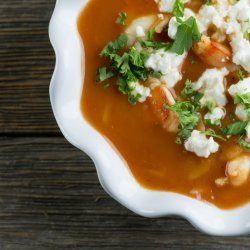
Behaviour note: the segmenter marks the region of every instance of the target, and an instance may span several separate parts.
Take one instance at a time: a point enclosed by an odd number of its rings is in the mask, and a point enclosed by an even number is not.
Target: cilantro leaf
[[[148,31],[147,38],[148,41],[153,41],[154,39],[155,29],[152,29]]]
[[[237,104],[241,104],[245,106],[250,105],[250,92],[242,94],[241,93],[237,93],[234,97],[234,103]]]
[[[130,93],[129,92],[128,99],[128,100],[131,105],[135,105],[141,97],[141,94],[138,93],[136,96]]]
[[[110,42],[105,46],[100,55],[104,57],[112,59],[113,56],[120,50],[127,45],[128,38],[127,37],[125,34],[121,34],[115,41],[111,42]]]
[[[241,70],[239,70],[237,74],[237,76],[239,80],[243,80],[245,77],[244,72]]]
[[[193,41],[197,42],[200,40],[201,36],[197,25],[196,20],[193,16],[190,16],[186,21],[181,23],[178,27],[176,35],[176,38],[170,49],[170,51],[180,55],[184,53],[186,50],[186,52],[189,51],[192,46],[193,42]]]
[[[124,48],[127,43],[127,38],[125,35],[121,35],[118,39],[114,41],[107,44],[101,53],[101,56],[105,57],[110,60],[110,65],[108,69],[104,68],[99,69],[97,73],[97,80],[102,81],[111,77],[115,75],[117,78],[117,82],[118,90],[123,94],[128,96],[128,100],[130,104],[134,104],[142,97],[138,93],[137,95],[133,94],[133,82],[135,83],[141,80],[145,81],[151,73],[151,70],[147,69],[145,65],[145,62],[149,56],[147,50],[143,50],[139,52],[135,47],[131,47],[129,50],[122,53],[120,50]]]
[[[229,125],[225,128],[221,128],[221,132],[226,135],[242,135],[246,133],[246,130],[245,130],[248,124],[248,121],[239,121],[234,123],[233,123]]]
[[[152,48],[157,50],[162,49],[166,50],[165,51],[169,50],[169,49],[171,45],[168,43],[154,41],[146,40],[141,40],[140,43],[143,48]]]
[[[212,5],[212,0],[204,0],[204,3],[209,6],[210,5]]]
[[[250,152],[250,144],[245,141],[246,140],[240,139],[238,142],[238,143],[245,152]]]
[[[184,5],[182,1],[183,0],[175,0],[174,7],[173,6],[173,11],[172,11],[174,16],[179,17],[183,17],[184,15]]]
[[[212,113],[215,107],[215,104],[212,102],[206,102],[205,105],[206,108],[208,109],[209,113]]]
[[[151,75],[155,78],[160,79],[162,75],[163,74],[159,71],[154,71]]]
[[[112,72],[113,71],[105,67],[104,67],[102,68],[97,69],[96,76],[96,82],[99,83],[104,81],[114,76],[115,74]]]
[[[123,25],[123,26],[127,25],[126,21],[127,17],[127,13],[123,12],[120,12],[116,20],[116,23],[119,24]]]
[[[200,103],[201,98],[205,95],[204,94],[195,90],[191,81],[189,80],[188,79],[185,83],[185,87],[184,88],[181,92],[181,96],[184,98],[188,99],[196,108],[196,110],[200,108],[201,104]]]
[[[182,1],[183,0],[176,0],[174,4],[172,12],[174,16],[179,17],[183,17],[184,15],[184,5]]]
[[[210,119],[205,119],[205,123],[210,126],[221,126],[221,120],[219,119],[217,119],[213,121]]]
[[[219,135],[215,133],[215,131],[211,129],[210,129],[206,131],[202,131],[199,133],[206,135],[206,136],[210,136],[221,140],[226,141],[226,139]]]
[[[199,115],[197,114],[196,109],[194,105],[187,101],[178,101],[173,105],[172,106],[166,105],[166,108],[178,114],[179,120],[178,130],[179,129],[178,135],[181,140],[185,140],[186,139],[191,135],[191,130],[192,130],[197,126],[200,119]]]
[[[191,96],[195,95],[196,91],[194,90],[192,82],[190,80],[186,80],[184,89],[181,91],[181,95],[183,98],[187,98]]]

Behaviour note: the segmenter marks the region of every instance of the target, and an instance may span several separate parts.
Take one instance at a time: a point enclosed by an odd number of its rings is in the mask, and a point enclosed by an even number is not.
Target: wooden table
[[[49,84],[54,65],[54,54],[48,38],[48,24],[56,0],[0,0],[0,156],[0,249],[23,250],[52,249],[58,250],[67,249],[143,249],[250,249],[250,237],[212,237],[204,235],[196,230],[185,220],[178,218],[147,219],[138,216],[129,211],[113,200],[104,192],[98,181],[93,163],[87,156],[70,145],[62,136],[55,122],[50,106],[48,92]]]

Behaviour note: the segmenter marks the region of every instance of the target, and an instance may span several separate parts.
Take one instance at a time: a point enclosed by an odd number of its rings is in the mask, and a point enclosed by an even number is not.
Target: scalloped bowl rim
[[[49,36],[56,55],[56,62],[54,71],[50,85],[50,98],[53,112],[60,129],[67,140],[73,145],[88,154],[94,162],[101,185],[108,194],[120,203],[135,213],[145,217],[155,218],[165,216],[176,215],[185,218],[199,230],[211,235],[229,236],[246,234],[250,234],[250,203],[239,208],[230,210],[222,210],[210,204],[205,203],[177,193],[154,191],[146,189],[140,186],[131,173],[119,154],[108,140],[91,126],[83,117],[80,108],[80,102],[82,91],[85,61],[82,61],[84,50],[76,25],[78,16],[88,1],[89,0],[57,0],[55,8],[49,26]]]

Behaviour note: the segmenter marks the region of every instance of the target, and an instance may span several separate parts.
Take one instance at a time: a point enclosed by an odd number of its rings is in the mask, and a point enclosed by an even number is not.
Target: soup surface
[[[190,146],[188,151],[187,139],[191,146],[190,135],[186,138],[180,137],[176,139],[177,133],[168,129],[159,117],[159,112],[166,112],[166,116],[172,115],[181,115],[168,109],[174,104],[167,99],[165,106],[155,109],[154,94],[161,87],[151,88],[151,93],[143,101],[140,95],[133,104],[129,103],[127,96],[118,91],[115,77],[110,78],[103,84],[96,84],[96,69],[109,65],[109,60],[100,56],[100,53],[108,42],[113,41],[128,29],[133,21],[143,16],[153,15],[163,21],[163,14],[159,14],[159,7],[154,0],[90,0],[78,19],[78,28],[84,44],[85,54],[85,76],[81,107],[84,116],[92,126],[111,141],[124,158],[137,181],[144,187],[148,189],[177,192],[215,205],[226,209],[242,205],[250,200],[250,183],[247,176],[240,185],[234,185],[227,168],[229,163],[239,156],[249,157],[246,147],[247,141],[244,141],[245,149],[239,146],[238,141],[244,139],[240,133],[234,136],[222,134],[220,129],[240,120],[235,115],[235,106],[233,98],[225,91],[227,103],[221,110],[227,110],[217,127],[200,121],[193,130],[201,130],[210,131],[204,140],[209,138],[212,128],[219,137],[211,136],[212,144],[217,149],[209,151],[209,155],[198,156],[199,152]],[[173,86],[168,87],[175,100],[183,101],[180,93],[187,84],[187,80],[198,83],[201,76],[208,69],[221,69],[221,65],[214,67],[206,61],[207,55],[203,58],[197,55],[197,51],[190,48],[181,67],[181,79]],[[241,64],[234,69],[224,75],[228,87],[239,82],[241,78],[248,75],[247,70]],[[167,34],[166,24],[163,31],[155,35],[155,40],[167,43],[172,41]],[[184,5],[197,14],[203,3],[198,0],[194,0]],[[202,33],[216,37],[215,24]],[[220,44],[228,46],[231,54],[230,41],[224,39]],[[199,112],[203,117],[208,111],[204,108]],[[139,29],[138,33],[142,32],[141,37],[147,31]],[[200,38],[193,38],[193,46]],[[116,22],[120,12],[120,21]],[[244,171],[248,173],[248,169],[240,170]]]

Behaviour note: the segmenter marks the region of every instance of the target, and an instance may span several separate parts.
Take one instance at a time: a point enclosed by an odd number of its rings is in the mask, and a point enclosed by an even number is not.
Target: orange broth
[[[198,157],[192,153],[185,151],[183,146],[175,143],[176,135],[167,132],[157,123],[149,110],[147,102],[142,104],[130,105],[125,96],[118,92],[115,81],[109,80],[111,87],[105,89],[102,85],[96,84],[95,79],[96,69],[108,63],[98,55],[106,43],[115,39],[124,31],[124,27],[115,23],[118,13],[124,10],[128,15],[128,24],[134,19],[144,15],[157,14],[158,10],[154,0],[90,0],[78,19],[78,29],[84,44],[86,64],[84,86],[81,103],[81,108],[84,116],[91,125],[98,131],[109,139],[121,154],[138,182],[144,187],[148,189],[177,192],[191,197],[198,198],[224,209],[228,209],[242,205],[250,200],[250,182],[239,187],[233,187],[229,185],[222,187],[215,186],[215,179],[224,176],[226,163],[221,156],[223,151],[235,142],[231,141],[221,144],[220,151],[212,155],[207,159]],[[197,80],[207,67],[195,57],[197,63],[193,64],[187,59],[182,69],[183,79],[176,87],[177,93],[182,88],[186,79]]]

